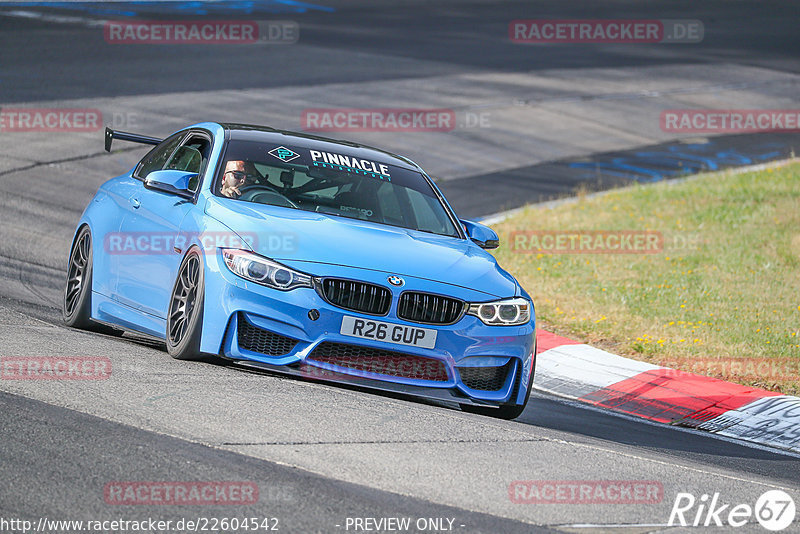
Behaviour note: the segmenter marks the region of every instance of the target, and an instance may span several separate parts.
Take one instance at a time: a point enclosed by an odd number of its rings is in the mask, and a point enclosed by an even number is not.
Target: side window
[[[177,170],[195,173],[199,173],[201,169],[203,158],[201,152],[195,147],[185,145],[178,148],[174,153],[167,164],[164,168],[166,170]]]
[[[191,137],[181,146],[175,150],[169,160],[163,168],[166,170],[178,170],[200,174],[204,169],[209,156],[210,148],[210,143],[205,137],[196,135]],[[189,188],[192,191],[196,190],[199,180],[199,176],[194,178],[190,181]]]
[[[163,141],[147,154],[141,161],[137,167],[134,176],[140,179],[144,180],[150,172],[163,169],[167,161],[170,157],[185,133],[181,132]]]

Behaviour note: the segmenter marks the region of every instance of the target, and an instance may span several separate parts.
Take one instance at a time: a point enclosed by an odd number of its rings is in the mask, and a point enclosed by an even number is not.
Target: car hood
[[[470,241],[325,214],[213,197],[207,201],[205,212],[238,234],[259,254],[285,263],[304,262],[339,265],[431,280],[476,290],[500,298],[517,295],[517,285],[513,277],[498,266],[495,258]],[[307,266],[295,266],[313,272]]]

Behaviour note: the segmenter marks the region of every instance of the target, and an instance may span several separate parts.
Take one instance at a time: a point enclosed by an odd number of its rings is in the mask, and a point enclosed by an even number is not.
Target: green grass
[[[800,164],[794,163],[757,172],[708,174],[681,182],[636,186],[547,208],[533,206],[495,226],[502,240],[496,255],[501,265],[514,274],[533,297],[541,327],[600,346],[615,353],[658,364],[706,373],[721,378],[791,394],[800,392],[800,252]],[[663,251],[655,254],[527,254],[512,250],[511,232],[535,230],[647,230],[660,232],[664,237]],[[745,362],[765,358],[793,369],[793,376],[771,372],[739,373],[729,369],[713,370],[702,362]]]

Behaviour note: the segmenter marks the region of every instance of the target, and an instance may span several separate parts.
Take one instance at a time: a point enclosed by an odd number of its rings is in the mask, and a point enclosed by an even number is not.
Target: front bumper
[[[474,316],[465,315],[453,325],[441,326],[404,321],[395,315],[400,291],[413,290],[449,295],[466,301],[491,300],[489,296],[467,289],[431,281],[406,277],[406,285],[399,290],[386,283],[386,273],[326,265],[317,267],[326,271],[315,275],[355,279],[384,286],[392,290],[392,305],[387,315],[377,317],[338,307],[327,302],[314,289],[302,288],[284,292],[251,283],[230,273],[221,261],[207,261],[206,291],[201,349],[247,365],[308,378],[344,383],[441,400],[483,405],[522,404],[530,381],[534,355],[535,318],[522,326],[487,326]],[[436,346],[430,349],[340,335],[341,320],[346,316],[437,330]],[[262,336],[260,343],[253,343],[252,335]],[[315,321],[309,314],[312,309],[319,313]]]

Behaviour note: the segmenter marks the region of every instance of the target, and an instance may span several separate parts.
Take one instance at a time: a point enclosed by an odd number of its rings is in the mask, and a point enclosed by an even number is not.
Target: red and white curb
[[[538,350],[534,386],[543,391],[571,398],[597,406],[658,422],[700,429],[721,435],[800,453],[800,398],[736,384],[709,377],[658,366],[625,358],[548,332],[538,331]]]

